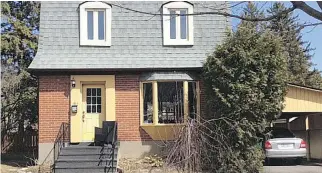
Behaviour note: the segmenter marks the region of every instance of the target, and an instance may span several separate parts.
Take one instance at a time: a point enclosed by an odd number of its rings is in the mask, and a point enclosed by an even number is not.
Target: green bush
[[[242,22],[238,27],[237,31],[228,33],[226,38],[221,45],[217,46],[215,51],[208,56],[203,68],[203,77],[206,93],[208,111],[203,117],[206,121],[204,131],[206,135],[205,140],[205,147],[208,149],[204,153],[204,163],[207,169],[217,172],[233,173],[238,172],[257,172],[261,169],[263,158],[263,152],[257,146],[258,142],[258,138],[256,134],[262,133],[269,122],[277,117],[283,108],[283,103],[286,90],[287,79],[285,55],[282,48],[281,40],[272,33],[264,28],[260,23]]]

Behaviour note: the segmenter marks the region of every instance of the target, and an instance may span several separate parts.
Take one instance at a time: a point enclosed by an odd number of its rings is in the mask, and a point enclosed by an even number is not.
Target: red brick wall
[[[54,142],[62,122],[69,122],[69,107],[70,85],[70,76],[40,76],[39,79],[39,143],[45,143]]]
[[[124,141],[134,141],[147,140],[151,140],[150,136],[140,127],[140,106],[139,79],[139,75],[115,75],[115,86],[116,108],[116,119],[118,123],[118,136],[119,140]]]
[[[70,76],[40,76],[39,79],[39,143],[53,142],[55,139],[62,122],[69,122],[69,107],[70,85]],[[139,75],[115,75],[115,87],[116,109],[116,119],[118,123],[118,138],[122,141],[131,141],[152,140],[150,136],[140,127],[140,110]],[[202,83],[200,83],[201,95],[201,113],[205,113],[203,112],[205,100]]]

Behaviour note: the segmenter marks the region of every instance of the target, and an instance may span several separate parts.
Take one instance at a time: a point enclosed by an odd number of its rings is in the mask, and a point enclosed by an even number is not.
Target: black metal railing
[[[56,160],[57,160],[61,149],[66,146],[66,143],[69,143],[70,135],[69,130],[69,124],[63,122],[61,125],[55,140],[54,142],[54,146],[53,147],[48,154],[41,164],[40,163],[38,172],[41,173],[50,171],[51,172],[53,171],[54,173],[54,168]],[[51,166],[50,170],[48,170],[48,164],[52,165]],[[51,157],[53,154],[53,158]],[[48,161],[49,163],[47,163]],[[51,160],[48,160],[49,159]],[[54,162],[51,162],[52,161]]]
[[[67,145],[68,145],[69,141],[69,128],[70,130],[69,125],[68,123],[62,123],[60,127],[59,131],[55,140],[54,145],[53,152],[54,150],[54,165],[59,156],[61,149]]]
[[[98,166],[104,163],[105,162],[105,172],[116,172],[117,166],[118,165],[114,165],[114,159],[118,160],[115,157],[115,150],[117,146],[117,123],[114,121],[105,121],[104,123],[103,121],[103,126],[101,135],[96,136],[101,139],[99,139],[102,149],[101,147],[100,154],[100,160]]]

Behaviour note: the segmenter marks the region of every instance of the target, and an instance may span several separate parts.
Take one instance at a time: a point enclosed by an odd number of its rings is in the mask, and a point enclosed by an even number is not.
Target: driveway
[[[277,164],[273,166],[264,166],[264,168],[263,173],[322,173],[322,163],[306,163],[301,165],[283,164]]]

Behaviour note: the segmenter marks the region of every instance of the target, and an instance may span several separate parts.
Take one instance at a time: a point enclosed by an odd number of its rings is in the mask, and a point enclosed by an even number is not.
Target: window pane
[[[158,113],[159,119],[159,123],[165,123],[163,124],[174,123],[183,123],[184,116],[183,115],[183,106],[184,108],[183,99],[183,82],[158,82],[158,93],[159,115]]]
[[[96,104],[96,97],[92,97],[92,104]]]
[[[195,119],[197,115],[197,97],[196,82],[188,82],[188,97],[189,113],[189,117],[193,119]]]
[[[87,97],[87,104],[91,104],[91,97]]]
[[[105,35],[104,33],[105,29],[103,28],[105,28],[104,24],[105,26],[104,22],[105,24],[104,20],[105,16],[104,11],[98,11],[98,36],[99,40],[104,40],[104,35]]]
[[[101,96],[101,88],[97,88],[97,96]]]
[[[92,113],[96,113],[96,105],[92,105]]]
[[[87,96],[91,96],[91,89],[89,87],[87,90]]]
[[[87,105],[87,113],[91,113],[91,105]]]
[[[94,36],[93,31],[93,11],[87,11],[87,30],[88,38],[89,40],[93,40],[93,34]]]
[[[101,97],[97,97],[97,104],[101,104]]]
[[[182,15],[184,15],[184,16],[180,16],[180,31],[181,39],[187,39],[187,16],[185,16],[186,13],[186,10],[181,10],[180,13]]]
[[[97,113],[101,113],[101,105],[97,105]]]
[[[96,88],[92,88],[92,96],[96,96]]]
[[[144,83],[143,86],[143,96],[144,112],[144,123],[153,123],[153,112],[152,95],[152,83]]]
[[[173,10],[171,10],[170,13],[170,39],[176,39],[176,14],[175,16],[176,12]]]

